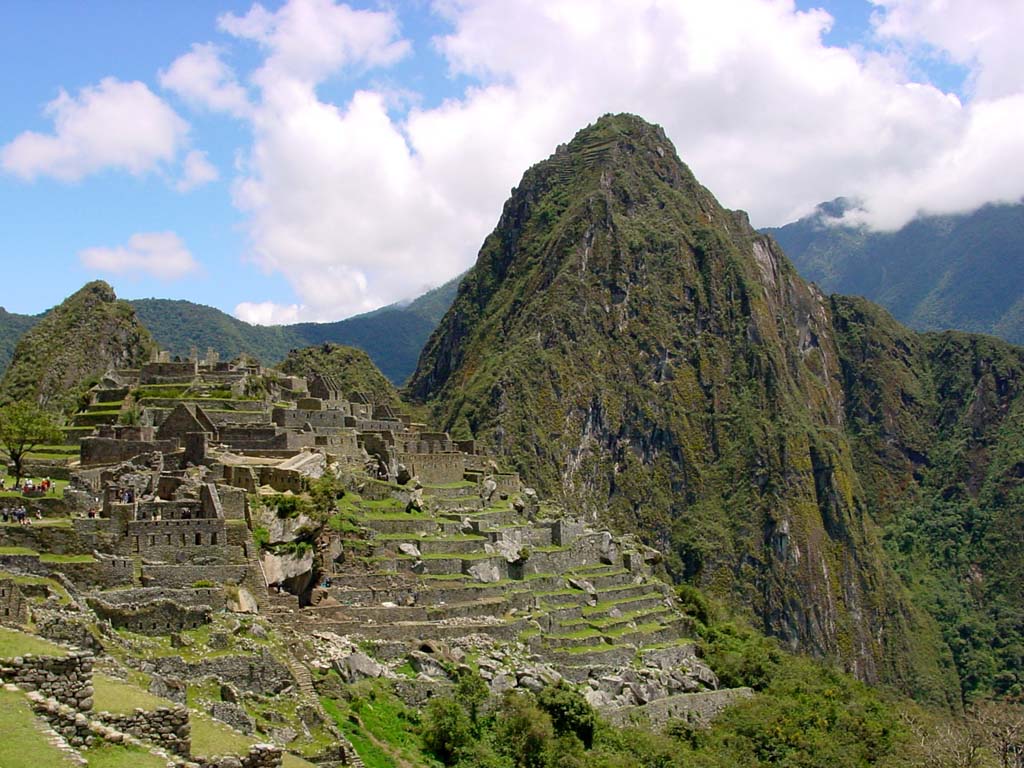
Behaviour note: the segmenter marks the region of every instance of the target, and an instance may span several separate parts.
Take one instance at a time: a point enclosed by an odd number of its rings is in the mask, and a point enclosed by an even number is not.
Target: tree
[[[0,441],[8,452],[15,474],[15,484],[19,484],[23,474],[23,463],[25,455],[40,444],[53,443],[63,438],[55,415],[26,400],[12,402],[0,409]]]
[[[578,738],[587,750],[592,747],[597,718],[595,711],[582,695],[561,681],[556,685],[552,685],[543,689],[537,696],[537,704],[551,717],[555,732],[559,735],[571,734]]]
[[[421,731],[425,747],[445,765],[453,765],[461,759],[462,754],[473,742],[470,719],[462,705],[453,696],[437,696],[429,701],[423,714]]]
[[[496,731],[496,743],[499,749],[514,761],[516,768],[542,768],[545,762],[545,753],[554,736],[554,730],[550,716],[535,704],[532,696],[515,691],[507,691],[504,695]]]

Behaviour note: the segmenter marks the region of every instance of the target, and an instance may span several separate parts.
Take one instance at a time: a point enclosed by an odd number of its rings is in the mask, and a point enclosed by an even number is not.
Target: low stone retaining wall
[[[670,720],[677,719],[684,720],[697,725],[705,726],[726,708],[754,696],[751,688],[735,688],[706,692],[674,695],[652,701],[643,705],[624,707],[603,711],[602,715],[611,723],[619,725],[627,725],[636,720],[645,720],[654,728],[663,728]]]
[[[119,715],[103,712],[96,713],[95,717],[106,726],[159,746],[171,753],[184,757],[190,757],[190,737],[191,731],[188,710],[180,705],[173,707],[162,707],[152,710],[136,709],[133,714]]]
[[[73,651],[64,657],[27,655],[0,660],[0,679],[13,684],[26,691],[37,691],[43,696],[83,712],[91,711],[93,704],[92,670],[93,666],[93,654],[82,651]]]
[[[101,712],[102,717],[109,718],[109,722],[93,719],[71,707],[36,692],[27,693],[34,712],[48,723],[53,730],[74,748],[87,748],[99,741],[132,746],[146,750],[165,759],[176,768],[281,768],[283,757],[283,748],[269,744],[254,744],[245,756],[230,755],[190,758],[188,752],[188,736],[184,738],[184,754],[162,746],[172,742],[159,730],[173,728],[176,722],[178,731],[188,729],[188,711],[182,707],[145,712],[139,711],[134,715],[117,717]],[[119,724],[138,730],[143,736],[118,729]],[[150,721],[141,725],[133,721],[137,719]],[[176,746],[182,747],[180,738]],[[146,741],[157,744],[156,748]]]

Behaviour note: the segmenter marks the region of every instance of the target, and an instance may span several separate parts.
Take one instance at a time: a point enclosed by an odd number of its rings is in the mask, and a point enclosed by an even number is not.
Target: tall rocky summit
[[[139,321],[131,305],[117,298],[111,286],[101,280],[89,283],[48,312],[18,340],[11,363],[0,382],[0,400],[29,398],[47,407],[62,410],[73,407],[82,387],[103,375],[108,369],[137,367],[148,360],[154,345],[151,335]]]
[[[559,495],[570,508],[640,533],[666,553],[669,570],[739,602],[790,647],[837,659],[865,680],[886,680],[934,701],[960,696],[953,664],[934,619],[912,602],[884,552],[871,501],[858,478],[844,386],[850,377],[828,299],[802,280],[774,242],[752,229],[744,213],[724,210],[681,161],[662,130],[632,115],[604,116],[525,174],[460,288],[455,302],[425,347],[408,393],[430,404],[443,426],[459,436],[471,434],[508,455],[544,492]]]

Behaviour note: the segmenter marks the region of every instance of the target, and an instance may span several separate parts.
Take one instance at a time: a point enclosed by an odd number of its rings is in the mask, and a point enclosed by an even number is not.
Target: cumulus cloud
[[[62,90],[57,98],[46,106],[45,114],[53,119],[55,129],[49,134],[29,131],[22,133],[0,150],[0,163],[6,171],[27,180],[48,176],[64,181],[75,182],[90,174],[109,167],[138,175],[155,170],[162,164],[171,162],[185,142],[189,125],[142,82],[123,82],[113,78],[105,78],[97,85],[84,88],[74,97]]]
[[[168,69],[159,74],[160,86],[173,92],[189,104],[217,112],[224,112],[240,117],[249,116],[251,108],[246,90],[237,80],[233,70],[222,61],[219,49],[211,43],[193,45],[190,51],[176,59]]]
[[[185,156],[181,177],[174,187],[180,192],[186,192],[218,179],[219,173],[216,167],[211,164],[206,153],[198,150],[192,150]]]
[[[957,0],[942,2],[935,0],[871,0],[882,11],[874,16],[874,23],[880,36],[912,45],[918,45],[933,49],[934,54],[949,56],[951,60],[972,69],[971,84],[974,95],[986,99],[1012,96],[1024,90],[1024,49],[1020,44],[1020,30],[1024,28],[1024,3],[1001,0]]]
[[[833,20],[824,10],[798,11],[790,0],[721,0],[715,3],[667,3],[656,0],[518,0],[445,0],[434,5],[451,29],[433,43],[453,74],[473,83],[461,94],[429,108],[396,102],[385,88],[358,89],[345,103],[328,103],[317,89],[329,78],[366,73],[414,54],[393,11],[356,10],[329,0],[292,0],[273,12],[257,4],[245,14],[220,17],[222,32],[259,46],[266,56],[250,77],[252,145],[242,158],[234,188],[234,203],[246,214],[253,262],[288,279],[299,301],[294,305],[244,304],[236,311],[251,318],[333,319],[410,296],[425,282],[440,283],[468,266],[521,173],[602,113],[629,111],[661,124],[695,173],[727,206],[749,210],[756,225],[782,224],[841,194],[866,201],[859,219],[873,226],[897,227],[921,211],[966,210],[993,199],[1016,200],[1024,193],[1019,132],[1022,86],[1010,27],[992,29],[999,1],[933,3],[926,0],[876,0],[877,49],[832,47],[823,42]],[[971,68],[973,87],[966,102],[926,82],[913,82],[904,63],[923,45]],[[230,71],[211,66],[213,87],[236,82]]]
[[[149,276],[164,280],[179,279],[199,270],[199,266],[181,239],[173,232],[136,233],[129,238],[127,245],[112,247],[96,247],[85,249],[78,254],[80,261],[85,267],[99,271],[138,277]]]
[[[303,307],[297,304],[283,305],[268,301],[258,303],[244,302],[237,305],[234,310],[234,315],[245,322],[258,325],[278,325],[293,324],[301,321]]]
[[[257,2],[244,17],[229,13],[221,16],[217,22],[222,30],[238,38],[256,42],[270,52],[259,79],[265,86],[280,77],[294,78],[305,83],[316,83],[343,66],[381,66],[393,63],[408,53],[411,47],[408,41],[397,39],[397,20],[394,13],[358,10],[329,0],[292,0],[272,14]]]

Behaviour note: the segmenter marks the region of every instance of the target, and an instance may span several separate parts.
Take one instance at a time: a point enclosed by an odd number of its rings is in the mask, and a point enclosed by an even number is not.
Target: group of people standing
[[[3,523],[14,522],[21,525],[28,525],[32,522],[29,513],[25,507],[20,505],[12,509],[5,508],[0,511],[0,519]],[[36,517],[41,519],[41,514],[37,510]]]
[[[27,478],[21,486],[15,485],[13,482],[10,490],[15,491],[19,490],[25,494],[48,494],[53,488],[53,482],[48,477],[40,480],[37,484],[32,478]],[[0,491],[7,490],[6,485],[7,478],[0,477]]]

